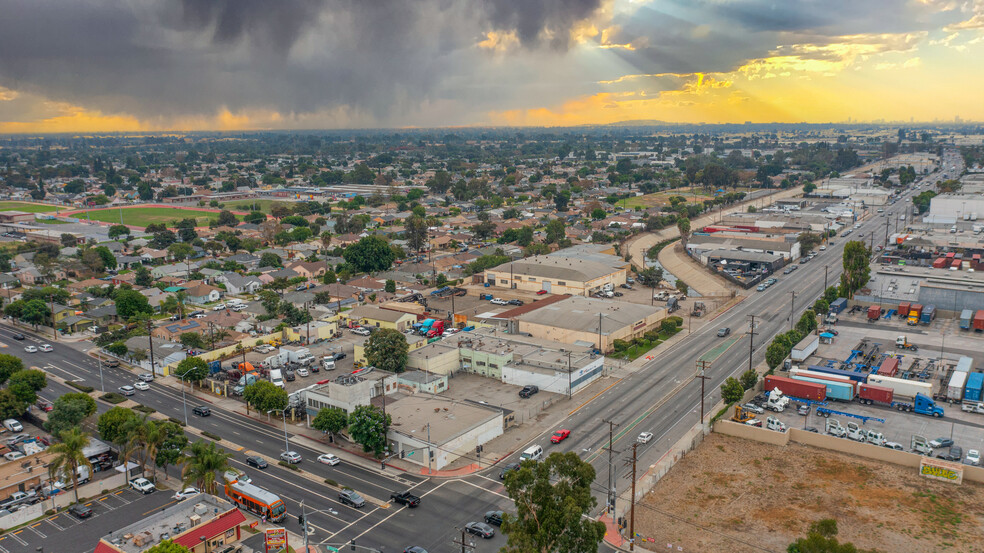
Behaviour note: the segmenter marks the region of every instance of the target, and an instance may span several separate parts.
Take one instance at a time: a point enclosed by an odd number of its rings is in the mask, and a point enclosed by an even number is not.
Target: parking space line
[[[8,550],[1,545],[0,546],[0,553],[10,553],[9,550]],[[0,542],[4,541],[7,538],[3,537],[0,537]]]
[[[55,524],[54,520],[60,517],[51,517],[53,518],[46,519],[46,521],[58,529],[59,530],[64,532],[65,528],[57,524]]]
[[[114,510],[118,507],[113,506],[108,503],[102,503],[110,497],[108,496],[97,499],[99,503],[100,501],[100,505],[108,509],[109,510]]]
[[[8,536],[24,545],[24,546],[28,545],[26,541],[25,541],[17,535],[23,532],[23,530],[19,531],[11,534],[8,534]]]
[[[35,528],[41,524],[39,523],[36,524],[28,527],[30,530],[37,534],[42,538],[48,538],[46,537],[48,536]]]

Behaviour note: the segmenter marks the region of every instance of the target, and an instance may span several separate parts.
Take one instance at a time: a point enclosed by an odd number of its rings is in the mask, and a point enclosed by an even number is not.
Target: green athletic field
[[[196,219],[196,226],[207,226],[210,219],[218,218],[218,212],[209,212],[191,208],[147,207],[122,208],[122,218],[123,224],[139,227],[146,227],[152,224],[161,223],[175,223],[183,219],[192,218]],[[120,208],[114,208],[100,210],[89,210],[88,219],[95,221],[99,221],[111,223],[120,223]],[[72,215],[83,221],[87,219],[86,211],[82,210]]]
[[[13,210],[35,213],[53,212],[59,209],[59,207],[50,205],[15,201],[0,201],[0,211]]]

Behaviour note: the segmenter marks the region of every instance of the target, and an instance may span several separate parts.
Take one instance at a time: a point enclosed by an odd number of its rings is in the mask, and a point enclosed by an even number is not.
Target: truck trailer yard
[[[746,552],[785,551],[789,544],[805,534],[810,523],[822,518],[836,518],[840,543],[851,542],[860,549],[883,551],[981,551],[984,535],[984,486],[966,481],[961,486],[920,478],[917,470],[794,443],[781,447],[711,432],[697,448],[685,456],[637,505],[635,528],[646,551]]]

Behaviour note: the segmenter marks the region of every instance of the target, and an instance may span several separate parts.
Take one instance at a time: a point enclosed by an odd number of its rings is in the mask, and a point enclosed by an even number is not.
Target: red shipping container
[[[786,395],[809,400],[822,401],[826,400],[826,386],[811,382],[799,381],[780,376],[767,375],[764,381],[765,386],[764,388],[767,392],[777,388]]]
[[[910,302],[900,302],[898,310],[899,315],[903,317],[908,316],[910,308]]]
[[[893,389],[867,384],[860,384],[858,392],[858,400],[862,403],[870,404],[877,403],[889,404],[893,401],[894,393]]]
[[[946,254],[946,258],[949,259],[951,259],[955,257],[955,252],[950,252]]]
[[[868,313],[868,320],[877,320],[881,314],[881,309],[877,306],[869,306]]]
[[[933,262],[932,267],[935,268],[939,269],[941,268],[945,268],[947,264],[947,260],[944,258],[938,258]]]
[[[961,265],[961,260],[959,259],[954,259],[951,264],[951,268],[959,268]]]
[[[973,321],[973,326],[974,330],[984,330],[984,310],[978,310],[975,314]]]
[[[883,361],[876,373],[881,376],[891,377],[895,377],[899,370],[900,360],[896,357],[888,357]]]

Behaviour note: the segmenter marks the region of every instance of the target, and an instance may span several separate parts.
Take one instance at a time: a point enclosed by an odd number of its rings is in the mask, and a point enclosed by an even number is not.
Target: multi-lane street
[[[630,485],[623,462],[640,432],[653,432],[653,439],[638,448],[640,473],[655,462],[699,419],[701,385],[695,378],[698,359],[717,346],[722,351],[705,370],[707,378],[705,404],[708,408],[718,400],[722,381],[747,369],[749,362],[749,324],[754,314],[756,323],[751,362],[759,363],[772,336],[789,328],[820,294],[825,286],[838,283],[843,248],[850,238],[883,245],[885,224],[911,208],[909,191],[880,218],[871,208],[852,238],[836,237],[818,256],[763,292],[749,291],[746,299],[657,355],[641,369],[615,382],[596,398],[575,398],[575,409],[556,427],[543,428],[543,433],[530,442],[543,446],[546,455],[553,451],[574,451],[593,464],[598,475],[594,488],[598,503],[593,515],[604,510],[607,499],[609,422],[616,423],[613,470],[619,494]],[[185,411],[181,390],[153,382],[149,391],[138,392],[131,398],[170,417],[188,421],[189,426],[221,436],[220,444],[232,453],[233,465],[248,472],[257,484],[280,495],[287,502],[289,517],[285,525],[300,534],[297,518],[303,501],[312,530],[311,542],[350,543],[396,551],[415,544],[433,552],[461,550],[452,541],[460,537],[459,528],[489,510],[511,508],[498,476],[501,465],[463,478],[431,479],[390,469],[381,471],[347,463],[333,467],[317,464],[316,458],[322,451],[295,440],[289,446],[303,456],[304,477],[273,463],[264,471],[245,466],[245,456],[254,452],[275,460],[284,449],[284,430],[276,420],[269,424],[248,418],[213,404],[211,417],[195,417],[190,409],[200,402],[189,396]],[[135,373],[125,369],[103,367],[84,352],[92,343],[69,344],[27,332],[27,341],[13,341],[11,326],[0,326],[1,351],[21,356],[27,365],[41,368],[68,381],[83,382],[99,390],[112,391],[135,380]],[[392,492],[410,489],[423,498],[421,507],[412,510],[396,505],[383,507],[371,502],[359,510],[340,504],[335,489],[323,482],[326,478],[377,499],[386,501]],[[72,389],[54,381],[39,394],[50,401]],[[477,551],[493,551],[505,544],[503,535],[490,540],[477,540]],[[560,427],[572,430],[571,436],[559,445],[549,444],[549,434]],[[25,344],[52,343],[53,352],[24,353]],[[717,337],[718,328],[731,327],[731,337]],[[77,551],[90,551],[93,544],[79,543]],[[939,175],[931,174],[922,180],[930,183]],[[100,413],[109,408],[100,402]]]

